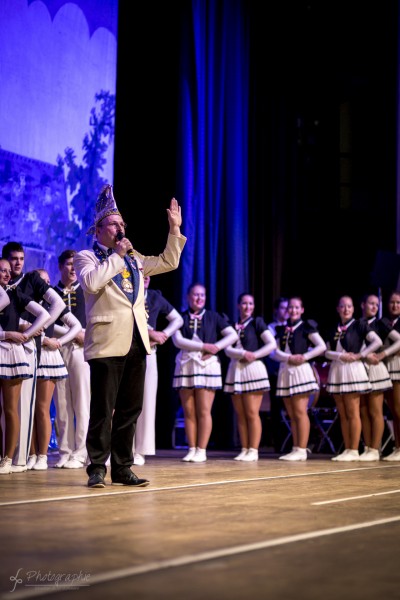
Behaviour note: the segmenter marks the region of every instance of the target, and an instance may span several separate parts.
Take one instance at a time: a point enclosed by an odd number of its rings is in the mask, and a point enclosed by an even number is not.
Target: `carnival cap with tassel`
[[[95,212],[94,223],[87,231],[87,235],[95,235],[95,230],[99,223],[106,217],[110,215],[121,215],[117,207],[116,202],[113,195],[113,187],[109,184],[105,184],[101,190],[96,202],[95,208]]]

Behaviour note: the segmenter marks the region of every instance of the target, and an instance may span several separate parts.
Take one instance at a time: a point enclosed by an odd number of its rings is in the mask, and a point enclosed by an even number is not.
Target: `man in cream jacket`
[[[105,487],[106,461],[110,455],[112,484],[117,485],[146,486],[149,482],[136,476],[130,468],[133,463],[132,446],[137,420],[142,408],[146,360],[146,355],[151,353],[145,307],[143,278],[177,269],[186,238],[179,232],[182,221],[180,206],[174,197],[168,210],[169,232],[167,243],[163,253],[157,256],[144,256],[132,248],[132,244],[125,236],[125,224],[115,202],[111,185],[105,185],[97,199],[95,221],[88,233],[94,233],[96,238],[92,250],[83,250],[74,256],[74,268],[85,295],[86,327],[84,355],[90,366],[91,392],[90,418],[87,439],[87,449],[90,462],[87,468],[89,488]]]

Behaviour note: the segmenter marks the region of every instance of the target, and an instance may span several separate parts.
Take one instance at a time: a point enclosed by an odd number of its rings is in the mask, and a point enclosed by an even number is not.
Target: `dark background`
[[[322,331],[336,318],[335,306],[341,293],[351,294],[357,307],[363,292],[382,290],[384,303],[391,288],[397,286],[397,174],[398,2],[385,1],[372,5],[357,0],[281,1],[274,3],[242,1],[243,18],[248,21],[250,30],[249,201],[249,241],[250,288],[267,322],[272,318],[272,304],[277,295],[301,294],[307,315],[319,321]],[[180,199],[177,158],[181,36],[190,26],[190,2],[181,0],[134,3],[121,0],[119,12],[118,62],[114,182],[117,201],[130,226],[129,237],[143,254],[158,254],[163,248],[168,228],[166,210],[172,195]],[[175,351],[170,340],[159,352],[160,385],[157,409],[157,447],[168,447],[176,408],[179,403],[170,388]],[[225,447],[231,443],[232,426],[229,400],[221,393],[214,407],[213,445]],[[151,281],[176,307],[180,306],[179,270]]]

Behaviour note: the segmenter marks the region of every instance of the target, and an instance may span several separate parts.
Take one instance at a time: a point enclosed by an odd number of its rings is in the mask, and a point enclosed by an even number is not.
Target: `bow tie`
[[[294,329],[294,327],[286,326],[285,331],[285,332],[289,333],[293,333]]]
[[[203,315],[203,314],[190,313],[190,318],[193,319],[201,320]]]
[[[245,325],[240,323],[236,323],[235,325],[235,329],[238,331],[240,331],[245,329]]]
[[[348,325],[339,325],[339,331],[344,332],[346,332],[348,327],[346,326]]]
[[[96,256],[99,261],[102,262],[108,258],[113,252],[113,248],[100,248],[100,247],[97,241],[95,241],[93,245],[93,249]]]

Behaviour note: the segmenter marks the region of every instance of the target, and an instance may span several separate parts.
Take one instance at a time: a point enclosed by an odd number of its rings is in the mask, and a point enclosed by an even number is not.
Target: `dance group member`
[[[90,392],[90,371],[88,363],[84,359],[84,344],[86,324],[85,303],[82,287],[77,280],[73,260],[77,252],[72,249],[67,249],[61,253],[58,259],[58,266],[60,274],[60,279],[54,289],[59,294],[65,305],[78,320],[81,325],[81,329],[73,339],[68,342],[64,339],[60,351],[68,373],[68,378],[58,379],[54,393],[55,417],[59,458],[54,466],[58,468],[75,469],[83,468],[87,462],[86,439],[89,420]],[[55,331],[57,336],[65,335],[66,331],[62,323],[56,321]]]
[[[20,395],[23,380],[34,379],[34,373],[27,358],[27,352],[24,346],[29,340],[41,330],[50,318],[49,313],[29,296],[25,295],[18,286],[10,290],[8,286],[11,276],[11,265],[6,259],[0,259],[0,266],[0,378],[5,424],[3,457],[0,462],[0,474],[7,474],[12,472],[12,461],[20,436],[22,413],[20,416]],[[19,329],[20,317],[27,312],[34,317],[33,323],[22,332]]]
[[[156,455],[155,432],[156,404],[158,382],[157,347],[164,344],[183,324],[183,320],[179,313],[163,296],[159,290],[149,289],[150,276],[144,276],[144,283],[145,309],[148,315],[148,322],[147,322],[151,351],[146,358],[146,372],[144,386],[143,406],[136,425],[133,447],[133,458],[135,466],[145,464],[145,455]],[[157,322],[160,315],[168,321],[168,325],[161,331],[157,329]]]
[[[217,353],[236,341],[239,337],[225,314],[206,309],[206,287],[199,283],[193,283],[188,289],[187,297],[189,308],[182,314],[183,320],[183,325],[173,336],[173,341],[176,347],[180,350],[176,357],[176,363],[173,380],[173,388],[178,390],[183,410],[186,436],[189,448],[187,454],[181,459],[185,462],[203,463],[207,460],[206,451],[212,430],[212,416],[211,411],[217,389],[222,389],[221,363]]]
[[[384,431],[384,396],[388,396],[388,402],[392,397],[392,391],[394,387],[387,365],[390,361],[400,350],[400,334],[392,326],[392,321],[385,317],[381,319],[377,318],[380,306],[380,299],[375,295],[371,294],[364,297],[361,304],[362,315],[367,321],[369,326],[379,337],[383,341],[383,345],[378,350],[367,355],[364,362],[372,388],[371,392],[361,395],[360,402],[360,411],[362,427],[362,435],[365,447],[359,459],[361,461],[375,461],[380,459],[380,448]],[[390,455],[382,460],[391,460]]]
[[[225,351],[230,360],[223,391],[231,394],[234,408],[237,418],[237,424],[241,445],[241,451],[235,460],[249,462],[258,460],[258,451],[261,440],[262,430],[262,424],[260,416],[260,409],[264,393],[270,390],[270,385],[267,370],[265,364],[261,359],[268,356],[277,346],[275,339],[262,317],[253,315],[255,308],[254,296],[243,292],[238,299],[239,319],[234,325],[239,337],[235,344],[227,347]]]
[[[276,391],[279,368],[280,363],[267,355],[265,362],[267,368],[270,384],[269,396],[270,400],[270,406],[271,428],[272,440],[275,451],[279,453],[281,450],[283,441],[286,436],[282,427],[282,409],[284,408],[282,398],[276,395]],[[268,323],[268,327],[274,337],[276,337],[276,327],[286,325],[288,316],[288,297],[277,297],[273,304],[273,320]]]
[[[290,419],[293,446],[291,452],[280,457],[280,459],[288,461],[303,461],[307,459],[307,447],[310,431],[310,420],[308,414],[310,395],[318,391],[319,385],[311,365],[309,361],[326,352],[326,345],[319,333],[317,323],[312,320],[303,320],[304,307],[301,297],[291,297],[288,303],[288,317],[286,326],[277,326],[276,331],[278,346],[272,357],[280,363],[276,393],[277,397],[282,397],[285,407]]]
[[[388,370],[393,386],[387,395],[387,400],[393,421],[393,430],[395,445],[392,453],[382,459],[388,461],[400,461],[400,354],[397,352],[389,355],[386,362]],[[388,312],[391,326],[393,331],[400,333],[400,291],[395,291],[390,294],[388,305]],[[388,349],[386,338],[384,345],[383,351],[387,353]]]
[[[66,327],[66,333],[60,337],[54,337],[54,323],[45,329],[41,337],[41,346],[40,361],[37,368],[36,397],[33,430],[29,457],[27,464],[28,470],[46,470],[48,467],[47,452],[51,438],[52,426],[50,415],[50,407],[57,381],[68,378],[68,373],[60,351],[61,347],[75,338],[81,330],[81,324],[66,306],[59,319]],[[36,270],[46,283],[50,286],[50,278],[48,272],[42,268]],[[41,303],[44,308],[49,308],[49,304],[43,301]]]
[[[381,338],[369,327],[367,319],[354,319],[354,306],[352,298],[348,296],[341,296],[337,308],[339,323],[330,333],[327,341],[328,349],[325,356],[331,361],[326,388],[327,392],[333,395],[339,415],[344,448],[343,452],[331,460],[339,461],[350,461],[359,460],[359,448],[361,433],[360,396],[373,390],[363,360],[371,353],[376,351],[382,344]]]

